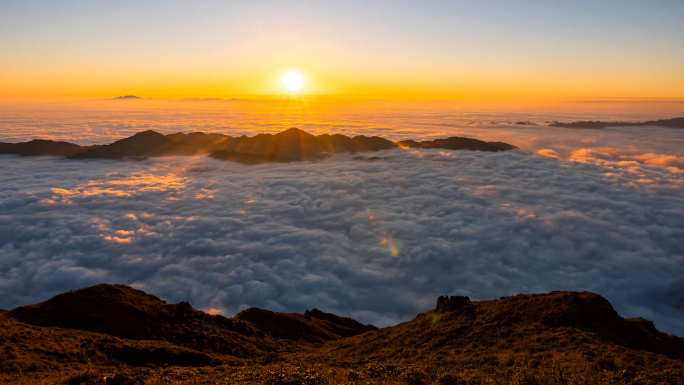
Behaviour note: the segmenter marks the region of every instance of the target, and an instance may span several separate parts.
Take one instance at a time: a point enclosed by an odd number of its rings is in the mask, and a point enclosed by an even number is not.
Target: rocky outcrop
[[[453,311],[458,310],[470,304],[470,298],[467,296],[439,296],[437,301],[437,305],[435,311],[438,313],[444,313]]]

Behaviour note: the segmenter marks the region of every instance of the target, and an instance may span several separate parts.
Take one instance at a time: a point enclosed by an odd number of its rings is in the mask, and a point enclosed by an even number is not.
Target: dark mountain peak
[[[277,134],[274,134],[273,137],[282,140],[290,140],[304,142],[309,142],[316,143],[316,138],[315,136],[297,128],[293,127],[288,129]]]
[[[75,159],[102,158],[109,159],[134,158],[144,158],[155,154],[170,146],[175,141],[153,130],[146,130],[135,134],[132,136],[118,140],[108,145],[101,146],[97,148],[79,153],[69,157]]]
[[[436,139],[432,141],[424,141],[420,143],[429,148],[439,148],[455,150],[461,150],[463,149],[472,150],[494,152],[509,150],[517,148],[517,147],[503,143],[503,147],[501,142],[487,142],[471,138],[457,137],[450,137],[446,139]]]
[[[375,136],[370,137],[360,136],[352,138],[339,134],[332,135],[326,134],[315,136],[294,127],[275,135],[261,134],[251,138],[237,138],[230,142],[222,143],[210,156],[220,159],[235,161],[251,164],[270,162],[287,162],[299,160],[312,160],[324,158],[329,153],[343,153],[365,151],[375,151],[396,148],[397,144],[386,139]]]
[[[517,149],[517,147],[501,142],[488,142],[476,139],[460,137],[451,137],[444,139],[437,139],[429,141],[424,141],[418,142],[414,140],[405,140],[396,143],[399,145],[406,148],[430,148],[456,150],[468,150],[477,151],[496,152]]]
[[[236,315],[235,319],[246,321],[275,338],[310,343],[320,343],[360,334],[375,329],[373,325],[364,325],[352,319],[331,314],[315,309],[304,314],[292,313],[279,313],[257,308],[249,308]]]
[[[397,148],[398,146],[397,144],[389,140],[376,136],[371,136],[369,137],[362,135],[356,136],[352,139],[358,148],[358,151],[376,151]]]
[[[185,139],[187,135],[185,133],[181,132],[176,132],[178,133],[168,134],[167,133],[166,137],[172,140],[177,141]]]
[[[194,140],[201,140],[209,138],[223,139],[223,140],[227,139],[231,139],[232,137],[228,135],[215,133],[193,132],[186,134],[186,138]]]
[[[113,335],[123,338],[142,339],[166,339],[171,331],[158,327],[162,324],[176,324],[188,322],[195,322],[206,327],[217,324],[230,327],[230,320],[223,317],[210,315],[195,309],[186,301],[175,304],[169,304],[155,296],[125,285],[100,284],[94,286],[62,293],[44,302],[12,309],[7,315],[26,323],[41,326],[52,326],[85,330]]]
[[[99,331],[114,332],[110,334],[126,334],[122,328],[129,325],[133,329],[140,319],[155,316],[164,310],[165,303],[157,297],[124,285],[99,284],[94,286],[62,293],[44,302],[12,309],[7,315],[23,322],[43,326],[54,326]]]
[[[275,135],[289,136],[298,135],[302,135],[313,136],[305,131],[300,129],[296,127],[291,127]]]
[[[241,136],[236,138],[221,134],[194,132],[186,134],[181,132],[165,135],[152,130],[146,130],[103,146],[80,146],[70,143],[45,140],[34,140],[22,143],[0,143],[0,154],[41,155],[65,155],[72,159],[143,159],[156,156],[181,156],[206,154],[214,158],[251,164],[258,164],[270,162],[287,162],[322,159],[333,153],[344,153],[367,152],[392,149],[400,146],[416,148],[441,148],[458,150],[503,151],[517,148],[502,142],[486,142],[474,139],[453,137],[420,142],[409,140],[396,143],[381,137],[360,135],[352,138],[339,134],[324,134],[315,136],[295,127],[276,134],[259,134],[253,137]]]
[[[130,137],[122,139],[116,142],[127,141],[148,141],[159,140],[164,141],[162,140],[169,139],[164,135],[159,133],[153,130],[148,130],[139,132]]]
[[[111,159],[134,158],[144,158],[152,156],[176,156],[206,154],[210,149],[219,143],[231,139],[229,136],[217,134],[191,133],[192,134],[177,133],[164,135],[152,130],[147,130],[98,148],[73,155],[71,158],[76,159],[99,158]]]
[[[307,319],[304,315],[293,313],[278,313],[256,308],[247,309],[234,318],[228,318],[218,315],[211,315],[193,308],[189,302],[183,301],[176,304],[169,304],[157,297],[124,285],[102,284],[66,292],[40,303],[16,308],[1,316],[17,320],[23,323],[43,327],[56,327],[98,333],[138,341],[160,341],[197,352],[228,355],[242,359],[252,356],[261,356],[279,350],[295,350],[298,345],[315,346],[325,342],[359,334],[375,328],[369,325],[363,325],[353,320],[321,312],[313,319]]]
[[[220,143],[210,155],[215,158],[252,164],[268,162],[285,162],[301,160],[316,160],[324,157],[322,149],[314,136],[296,128],[291,128],[278,134],[260,134],[253,137],[237,138],[229,142]]]
[[[323,134],[316,137],[316,139],[323,151],[330,153],[337,153],[354,152],[358,151],[358,147],[356,143],[351,138],[344,135],[338,134],[328,135],[330,134]]]
[[[39,139],[34,139],[30,141],[19,143],[0,143],[0,154],[13,154],[25,156],[66,156],[78,153],[98,146],[82,146],[67,142]]]
[[[575,327],[589,331],[598,329],[606,326],[613,322],[618,322],[622,321],[622,317],[616,312],[609,301],[600,295],[589,292],[575,292],[559,291],[543,295],[538,295],[529,299],[533,301],[538,298],[543,305],[537,305],[541,322],[550,326],[562,326]]]

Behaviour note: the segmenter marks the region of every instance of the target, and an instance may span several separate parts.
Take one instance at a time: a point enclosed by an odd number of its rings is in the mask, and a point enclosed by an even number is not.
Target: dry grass
[[[178,367],[157,368],[103,367],[78,371],[54,371],[0,375],[0,383],[13,384],[116,384],[121,385],[144,384],[156,385],[177,384],[227,384],[304,385],[347,384],[468,385],[500,384],[505,385],[586,385],[595,384],[684,385],[684,370],[667,370],[655,372],[643,371],[638,372],[602,370],[597,367],[582,365],[561,366],[553,364],[537,366],[531,363],[526,366],[504,367],[493,367],[474,369],[445,368],[418,364],[410,366],[372,363],[356,367],[341,367],[318,364],[307,366],[284,364],[261,366],[237,367],[224,366],[200,368]]]
[[[144,312],[151,319],[165,313],[164,323],[181,325],[160,333],[157,340],[140,340],[72,328],[30,325],[0,314],[0,384],[106,384],[110,385],[167,384],[245,384],[290,385],[346,384],[471,385],[497,384],[533,385],[608,384],[649,385],[653,384],[684,385],[684,339],[657,332],[648,321],[622,319],[607,301],[592,293],[565,293],[511,297],[496,301],[468,303],[447,312],[430,311],[402,324],[356,335],[363,326],[351,320],[312,311],[306,315],[275,313],[259,310],[248,311],[229,321],[197,313],[191,309],[181,309],[183,317],[175,315],[175,308],[148,297],[148,305],[162,310]],[[243,351],[245,358],[237,359],[234,354],[222,354],[223,348],[212,335],[226,339],[235,349],[245,342],[256,348]]]

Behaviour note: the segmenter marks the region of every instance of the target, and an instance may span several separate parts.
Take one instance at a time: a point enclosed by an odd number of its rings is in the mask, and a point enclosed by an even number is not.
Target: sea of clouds
[[[509,142],[524,150],[500,153],[397,149],[368,154],[335,156],[322,161],[251,166],[200,157],[154,158],[138,162],[99,160],[75,161],[52,157],[0,156],[0,309],[39,302],[61,292],[104,282],[129,284],[172,302],[187,300],[198,309],[231,316],[251,305],[272,310],[301,312],[314,307],[380,326],[396,324],[434,307],[438,295],[467,295],[476,300],[496,299],[502,296],[558,290],[589,290],[606,296],[622,316],[651,318],[658,329],[684,337],[684,130],[657,128],[616,128],[601,130],[576,130],[508,124],[519,116],[508,116],[493,124],[463,121],[441,125],[449,116],[368,114],[345,120],[355,134],[380,134],[391,139],[444,137],[456,135]],[[50,124],[48,115],[7,124],[3,135],[24,141],[21,129]],[[81,120],[75,120],[81,128],[53,128],[53,136],[61,138],[85,132],[82,143],[96,138],[97,130],[88,135]],[[134,126],[122,136],[151,127]],[[235,135],[237,127],[215,130]],[[173,126],[168,131],[190,130]]]

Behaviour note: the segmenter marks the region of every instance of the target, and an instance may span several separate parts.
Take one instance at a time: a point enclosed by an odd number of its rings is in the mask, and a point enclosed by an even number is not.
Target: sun
[[[295,72],[289,72],[282,79],[283,83],[288,90],[292,91],[296,91],[300,89],[303,83],[303,77],[299,73]]]

